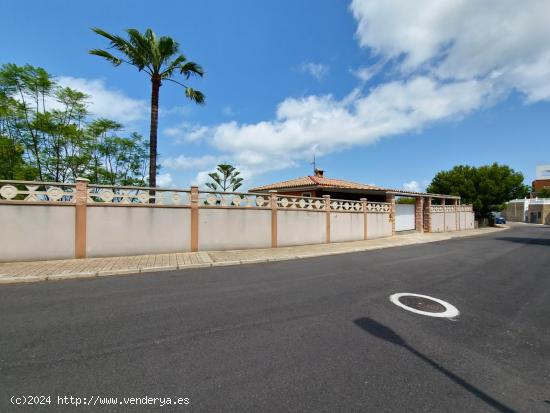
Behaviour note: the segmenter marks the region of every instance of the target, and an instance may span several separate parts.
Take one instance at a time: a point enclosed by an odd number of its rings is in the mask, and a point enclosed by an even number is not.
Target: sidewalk
[[[75,259],[44,261],[0,263],[0,284],[21,283],[31,282],[128,274],[133,274],[206,267],[245,264],[315,257],[320,256],[364,251],[447,240],[454,238],[460,238],[488,234],[509,228],[501,227],[499,228],[485,228],[466,231],[445,233],[414,233],[386,238],[329,244],[322,244],[276,248],[224,251],[216,251],[189,253],[176,253],[118,257]]]

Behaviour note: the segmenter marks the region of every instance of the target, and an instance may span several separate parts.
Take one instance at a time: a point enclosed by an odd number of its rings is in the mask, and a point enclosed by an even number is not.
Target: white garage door
[[[415,204],[396,204],[396,231],[400,231],[415,230]]]

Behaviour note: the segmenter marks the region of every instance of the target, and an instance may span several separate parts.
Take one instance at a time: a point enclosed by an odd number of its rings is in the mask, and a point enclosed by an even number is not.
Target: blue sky
[[[19,2],[3,1],[3,23],[0,27],[2,62],[39,65],[58,77],[60,82],[91,94],[94,115],[114,118],[124,123],[128,132],[136,130],[148,137],[148,107],[150,84],[145,75],[128,66],[115,68],[98,58],[87,54],[89,48],[106,47],[105,41],[89,30],[95,26],[120,34],[125,28],[151,29],[179,40],[183,54],[204,66],[207,76],[190,84],[206,93],[208,103],[202,107],[192,106],[173,83],[161,87],[160,150],[162,167],[160,183],[183,187],[202,182],[220,160],[234,163],[243,171],[248,187],[310,174],[312,153],[328,176],[397,188],[422,189],[435,173],[458,164],[480,165],[494,162],[505,163],[525,174],[527,184],[534,178],[536,164],[550,163],[549,125],[550,113],[550,6],[534,0],[523,1],[521,10],[513,0],[479,2],[427,0],[423,8],[411,7],[407,0],[352,1],[316,0],[165,2],[159,7],[143,1],[97,2],[39,1]]]

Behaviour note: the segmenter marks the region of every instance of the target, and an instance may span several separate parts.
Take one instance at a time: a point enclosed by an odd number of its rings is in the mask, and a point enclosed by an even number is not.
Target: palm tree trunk
[[[160,75],[153,75],[152,80],[151,110],[150,133],[150,148],[149,171],[149,187],[156,187],[157,163],[157,141],[158,119],[159,95],[159,91],[161,84]]]

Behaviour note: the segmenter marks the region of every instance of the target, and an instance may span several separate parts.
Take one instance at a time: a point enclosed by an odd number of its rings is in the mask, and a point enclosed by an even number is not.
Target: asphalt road
[[[298,411],[321,412],[417,412],[550,411],[550,228],[521,225],[492,235],[375,251],[284,262],[88,280],[64,281],[0,287],[0,412],[35,411],[138,411],[267,412]],[[388,295],[398,292],[411,292],[439,297],[455,305],[462,312],[457,320],[439,319],[410,313],[390,303]],[[57,395],[85,398],[111,397],[154,397],[189,398],[189,404],[175,407],[142,406],[78,407],[57,405]],[[50,406],[13,406],[10,396],[52,395]]]

